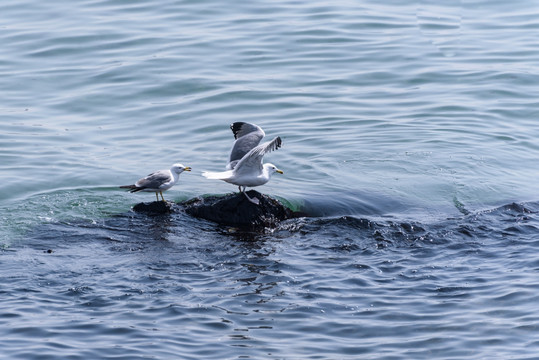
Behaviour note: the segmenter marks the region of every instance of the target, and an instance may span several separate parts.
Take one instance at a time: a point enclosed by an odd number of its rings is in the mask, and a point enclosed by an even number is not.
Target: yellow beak
[[[184,171],[191,171],[192,170],[191,167],[187,166],[188,167],[185,167]]]
[[[285,173],[281,170],[277,169],[276,172],[280,174],[284,174]]]

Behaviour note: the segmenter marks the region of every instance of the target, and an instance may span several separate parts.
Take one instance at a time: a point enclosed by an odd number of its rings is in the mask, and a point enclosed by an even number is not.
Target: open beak
[[[191,167],[187,166],[188,167],[185,167],[184,171],[191,171]]]
[[[277,169],[276,172],[280,174],[284,174],[285,173],[281,170]]]

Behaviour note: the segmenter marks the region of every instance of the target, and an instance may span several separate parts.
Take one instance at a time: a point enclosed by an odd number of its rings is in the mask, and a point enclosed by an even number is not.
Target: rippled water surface
[[[490,359],[499,358],[536,359],[539,353],[539,182],[539,128],[536,121],[539,114],[539,5],[534,1],[296,1],[64,1],[6,0],[0,4],[0,254],[0,356],[11,359],[170,358],[195,359]],[[136,202],[153,200],[153,194],[131,194],[116,188],[178,161],[193,167],[165,197],[176,202],[204,194],[222,194],[236,190],[232,185],[201,178],[202,170],[223,170],[233,139],[229,124],[238,120],[262,125],[269,137],[281,136],[284,146],[266,157],[285,171],[259,189],[310,215],[281,223],[279,227],[250,234],[178,214],[147,216],[130,211]]]

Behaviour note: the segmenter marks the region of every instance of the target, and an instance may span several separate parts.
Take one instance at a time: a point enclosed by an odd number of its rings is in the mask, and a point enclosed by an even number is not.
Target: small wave
[[[539,203],[512,203],[492,209],[475,212],[471,212],[463,208],[461,216],[448,218],[436,221],[402,221],[377,217],[372,220],[366,217],[350,216],[325,217],[312,219],[300,223],[296,220],[290,220],[299,226],[291,226],[289,222],[280,228],[287,231],[298,232],[317,233],[324,236],[344,237],[351,236],[355,238],[368,239],[371,243],[375,243],[380,246],[406,244],[412,244],[417,242],[432,243],[445,243],[455,241],[463,238],[481,240],[486,238],[513,235],[520,237],[530,237],[535,234],[539,225],[539,219],[536,215],[539,211]]]

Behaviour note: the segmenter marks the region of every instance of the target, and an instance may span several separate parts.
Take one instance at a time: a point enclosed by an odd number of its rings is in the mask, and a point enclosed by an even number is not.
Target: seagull
[[[262,164],[263,156],[267,153],[281,148],[282,141],[280,137],[276,137],[272,140],[259,145],[260,141],[264,138],[265,132],[258,125],[242,122],[235,122],[230,127],[236,140],[230,154],[229,162],[226,166],[227,171],[221,172],[203,172],[203,176],[209,179],[218,179],[238,186],[240,192],[244,194],[249,201],[257,205],[261,202],[256,198],[250,198],[245,191],[247,187],[253,187],[262,185],[268,182],[274,173],[278,173],[283,174],[283,171],[279,169],[274,165],[270,163]]]
[[[139,179],[135,184],[120,186],[120,188],[125,188],[130,189],[130,193],[142,191],[147,192],[155,192],[156,196],[156,201],[159,201],[158,193],[161,194],[162,201],[165,202],[162,192],[168,190],[178,182],[180,174],[184,171],[191,171],[190,167],[176,162],[169,170],[160,170],[152,173],[143,178]]]

